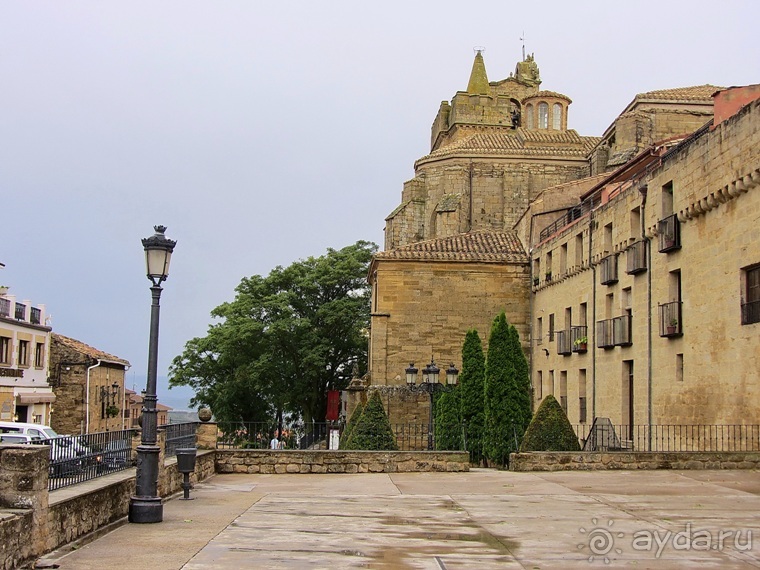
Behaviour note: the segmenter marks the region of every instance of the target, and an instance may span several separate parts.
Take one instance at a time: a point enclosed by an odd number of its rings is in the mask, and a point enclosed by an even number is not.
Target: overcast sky
[[[482,46],[490,81],[506,78],[521,58],[521,35],[540,68],[543,87],[572,97],[568,125],[583,135],[600,135],[637,92],[709,83],[724,86],[760,83],[760,43],[757,38],[760,4],[754,0],[713,2],[563,2],[521,3],[502,1],[377,2],[144,1],[3,0],[0,6],[0,203],[2,235],[0,281],[21,299],[48,306],[54,330],[131,361],[127,384],[145,385],[150,297],[140,238],[151,236],[153,224],[168,225],[167,236],[178,241],[162,300],[159,376],[189,338],[206,334],[210,309],[231,298],[241,278],[365,239],[382,245],[384,218],[399,202],[403,182],[413,176],[413,161],[429,152],[430,127],[440,103],[466,88],[475,46]],[[160,386],[158,399],[177,406],[175,400]]]

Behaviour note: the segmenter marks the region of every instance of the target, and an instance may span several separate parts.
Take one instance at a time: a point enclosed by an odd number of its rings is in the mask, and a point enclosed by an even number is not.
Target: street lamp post
[[[433,406],[435,393],[446,388],[439,381],[440,370],[431,357],[431,362],[422,369],[423,379],[419,386],[421,390],[429,394],[429,411],[428,434],[428,450],[433,450],[434,439],[433,435],[434,423]],[[406,379],[407,386],[412,387],[416,385],[418,370],[412,362],[409,367],[405,369]],[[447,389],[457,384],[459,372],[452,363],[446,371]]]
[[[136,473],[136,494],[130,498],[129,511],[129,523],[152,523],[161,522],[163,517],[163,506],[161,500],[157,495],[159,468],[158,462],[160,449],[157,443],[157,419],[156,402],[158,341],[161,285],[168,277],[170,260],[176,241],[167,239],[164,234],[166,228],[162,226],[154,226],[156,234],[142,240],[146,256],[147,276],[152,284],[150,288],[152,296],[147,381],[142,410],[142,427],[141,444],[137,446]]]

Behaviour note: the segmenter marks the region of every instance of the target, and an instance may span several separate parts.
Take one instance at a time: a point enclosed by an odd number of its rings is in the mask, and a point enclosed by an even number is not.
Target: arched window
[[[552,128],[555,130],[561,130],[562,126],[562,106],[558,103],[554,103],[552,111]]]
[[[525,108],[526,120],[525,119],[527,129],[534,129],[534,109],[532,104],[528,104]]]
[[[538,104],[538,129],[548,129],[548,104],[544,102]]]

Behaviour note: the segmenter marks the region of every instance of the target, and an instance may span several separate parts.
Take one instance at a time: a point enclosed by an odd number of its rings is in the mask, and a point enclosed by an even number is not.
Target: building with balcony
[[[10,293],[8,287],[1,287],[0,292],[0,420],[25,422],[49,425],[55,397],[48,383],[49,357],[51,328],[46,325],[45,305],[34,306],[29,300],[19,301],[15,295]]]
[[[126,402],[125,373],[131,365],[128,361],[71,338],[52,332],[50,356],[50,382],[56,395],[56,406],[51,425],[58,433],[73,434],[93,433],[125,429],[131,427],[128,416],[125,412],[129,407]]]
[[[752,86],[717,91],[713,96],[717,122],[709,121],[693,132],[652,143],[593,186],[573,207],[553,214],[557,219],[538,231],[536,221],[543,214],[540,205],[531,206],[517,228],[531,254],[532,286],[531,320],[532,326],[531,360],[535,405],[550,393],[565,403],[571,423],[589,422],[595,417],[608,417],[614,425],[701,424],[760,424],[760,152],[760,88]],[[576,327],[587,327],[587,351],[568,354],[567,335]]]

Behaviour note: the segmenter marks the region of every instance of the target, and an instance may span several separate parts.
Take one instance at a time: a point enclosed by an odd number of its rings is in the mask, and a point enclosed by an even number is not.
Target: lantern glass
[[[410,366],[405,370],[406,376],[406,381],[408,385],[415,385],[417,380],[418,368],[414,367],[414,363],[410,363]]]
[[[456,385],[458,381],[458,377],[459,371],[455,367],[453,363],[452,363],[447,370],[446,373],[447,385]]]
[[[439,374],[440,370],[431,359],[431,363],[426,366],[423,370],[423,382],[430,384],[437,384],[439,380]]]
[[[167,239],[164,234],[166,228],[163,226],[154,226],[156,233],[151,237],[142,240],[146,258],[146,270],[148,278],[156,285],[167,279],[169,274],[169,269],[171,256],[177,241]]]

